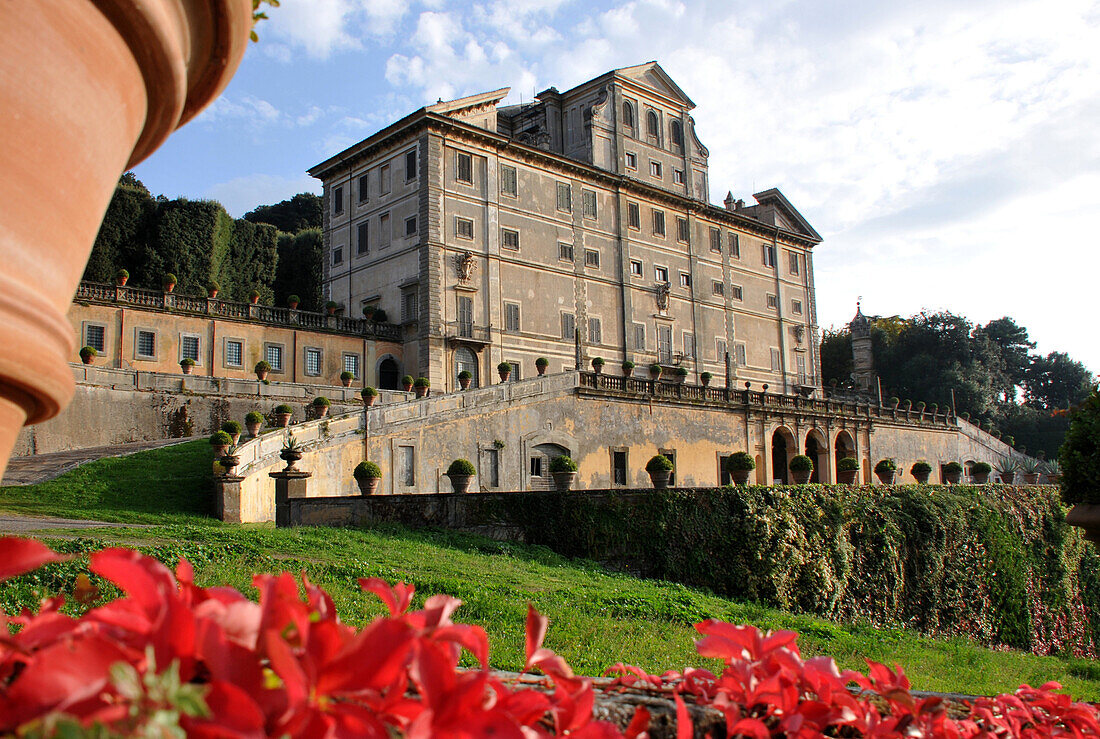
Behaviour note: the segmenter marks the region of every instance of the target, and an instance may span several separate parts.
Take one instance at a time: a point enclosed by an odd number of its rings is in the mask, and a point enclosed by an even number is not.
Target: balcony
[[[445,337],[451,344],[460,343],[474,346],[479,348],[491,343],[492,329],[488,326],[476,326],[472,322],[456,321],[446,323],[444,333]]]

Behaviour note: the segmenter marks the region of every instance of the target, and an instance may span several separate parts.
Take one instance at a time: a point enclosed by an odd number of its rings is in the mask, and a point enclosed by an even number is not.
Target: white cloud
[[[239,177],[211,186],[204,196],[220,202],[232,216],[239,218],[260,204],[273,204],[289,198],[300,192],[320,193],[320,182],[304,174],[297,177],[286,177],[258,173]]]

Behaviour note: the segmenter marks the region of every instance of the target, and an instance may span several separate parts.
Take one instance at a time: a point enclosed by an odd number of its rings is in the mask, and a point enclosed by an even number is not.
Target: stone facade
[[[513,380],[532,375],[536,357],[548,357],[551,372],[576,369],[601,356],[612,368],[629,359],[642,377],[650,363],[686,369],[694,382],[706,371],[724,380],[766,384],[775,392],[812,394],[821,390],[811,252],[821,238],[777,189],[761,191],[751,207],[730,196],[722,207],[708,203],[708,153],[689,114],[695,105],[655,62],[610,72],[563,93],[551,88],[528,104],[503,106],[504,89],[425,107],[309,170],[325,184],[326,294],[356,316],[365,307],[377,307],[405,327],[404,354],[411,374],[426,376],[437,390],[455,390],[459,370],[475,374],[475,386],[488,384],[499,362],[516,364]]]

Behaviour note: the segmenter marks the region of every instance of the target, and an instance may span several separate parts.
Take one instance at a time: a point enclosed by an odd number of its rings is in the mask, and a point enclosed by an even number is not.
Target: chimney
[[[724,205],[726,209],[731,211],[735,209],[735,202],[731,191],[728,191],[727,195],[724,201]]]
[[[745,206],[745,201],[742,199],[738,199],[735,203],[735,210],[740,210],[744,208]]]

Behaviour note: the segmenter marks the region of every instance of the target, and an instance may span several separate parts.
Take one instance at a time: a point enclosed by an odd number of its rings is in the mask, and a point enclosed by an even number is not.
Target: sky
[[[813,252],[819,324],[826,328],[848,322],[860,297],[865,313],[884,315],[950,310],[980,324],[1007,315],[1028,328],[1039,352],[1063,351],[1100,372],[1100,342],[1094,321],[1086,318],[1099,260],[1095,228],[1100,215],[1100,0],[810,1],[618,0],[283,0],[257,28],[259,35],[224,94],[134,171],[155,194],[218,199],[234,216],[321,186],[305,170],[426,104],[510,85],[509,103],[525,101],[552,85],[563,91],[612,69],[656,60],[694,101],[697,134],[710,151],[711,202],[720,203],[728,192],[751,203],[753,193],[777,186],[824,238]]]

